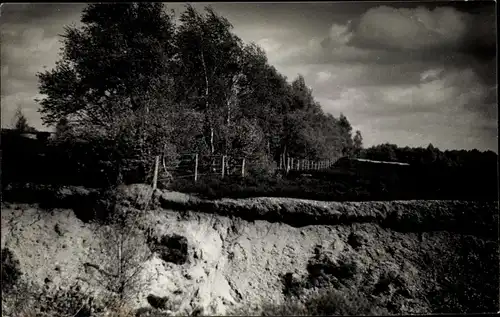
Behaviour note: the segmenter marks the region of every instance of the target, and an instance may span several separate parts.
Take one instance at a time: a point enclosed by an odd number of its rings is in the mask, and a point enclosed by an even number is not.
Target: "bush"
[[[254,315],[256,310],[260,316],[320,316],[343,315],[384,315],[388,314],[387,309],[379,306],[376,302],[369,300],[367,296],[356,291],[346,290],[325,289],[312,294],[303,299],[295,296],[286,298],[283,303],[276,305],[277,304],[264,303],[260,309],[239,309],[232,312],[228,315]]]
[[[307,314],[316,316],[321,315],[325,316],[330,315],[383,315],[388,313],[385,309],[378,306],[367,298],[367,296],[360,292],[348,290],[344,291],[340,291],[332,289],[329,289],[316,295],[314,295],[307,299],[305,303]]]
[[[96,316],[91,314],[92,312],[101,313],[105,311],[104,305],[98,300],[83,291],[79,285],[74,285],[66,289],[59,288],[51,291],[47,288],[41,288],[39,285],[26,281],[19,283],[18,289],[15,293],[7,294],[2,297],[2,313],[8,316],[66,316],[85,317]]]
[[[2,264],[1,268],[2,274],[1,272],[2,280],[2,293],[8,293],[12,291],[19,281],[23,273],[20,270],[20,264],[18,260],[14,255],[10,249],[5,248],[1,250],[1,258]]]

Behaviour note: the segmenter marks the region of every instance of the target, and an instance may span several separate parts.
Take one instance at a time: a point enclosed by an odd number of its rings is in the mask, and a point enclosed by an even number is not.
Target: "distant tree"
[[[345,115],[341,113],[339,119],[339,125],[341,133],[342,147],[342,154],[345,156],[352,156],[353,146],[352,131],[352,127],[350,123]]]
[[[427,164],[431,164],[435,163],[439,156],[440,151],[436,148],[430,143],[426,149],[425,158],[425,163]]]
[[[14,129],[20,133],[30,132],[34,132],[37,130],[32,127],[29,124],[27,119],[22,111],[23,110],[19,107],[16,111],[16,112],[13,119],[14,121]]]
[[[359,157],[361,153],[363,146],[363,139],[360,131],[358,130],[356,130],[355,135],[353,139],[354,156]]]

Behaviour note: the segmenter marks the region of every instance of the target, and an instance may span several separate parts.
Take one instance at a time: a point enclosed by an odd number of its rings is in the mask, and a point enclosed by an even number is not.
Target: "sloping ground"
[[[157,237],[171,236],[184,237],[187,244],[184,261],[165,261],[158,252],[147,262],[143,277],[147,284],[131,303],[136,308],[149,306],[147,295],[166,297],[165,308],[173,313],[190,314],[196,311],[206,314],[227,314],[239,308],[255,307],[256,314],[263,302],[280,303],[286,299],[284,293],[296,291],[303,297],[319,288],[331,286],[346,294],[361,293],[372,303],[392,313],[479,312],[498,310],[498,252],[496,203],[441,201],[337,203],[271,198],[236,200],[204,201],[178,193],[164,193],[156,191],[152,210],[148,212],[143,227]],[[81,284],[97,292],[101,283],[95,271],[85,269],[83,262],[98,264],[99,239],[95,232],[100,229],[79,220],[70,210],[42,210],[36,206],[3,204],[2,209],[2,248],[9,247],[19,260],[25,277],[52,288],[69,285],[78,279]],[[149,191],[139,185],[128,189],[128,201],[140,208]]]

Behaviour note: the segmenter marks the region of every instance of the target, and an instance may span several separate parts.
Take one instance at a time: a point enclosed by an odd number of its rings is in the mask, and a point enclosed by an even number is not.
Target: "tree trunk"
[[[210,139],[211,153],[213,156],[214,152],[214,130],[212,126],[210,126]]]
[[[209,125],[210,135],[210,145],[211,153],[213,156],[214,152],[214,130],[212,124],[211,119],[209,115],[210,114],[209,103],[209,88],[208,75],[205,61],[204,56],[203,50],[201,50],[201,59],[204,73],[205,85],[205,111],[207,119]]]

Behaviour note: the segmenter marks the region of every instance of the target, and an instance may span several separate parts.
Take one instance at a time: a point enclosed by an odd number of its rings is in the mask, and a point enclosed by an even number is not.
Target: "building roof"
[[[386,164],[397,165],[408,166],[411,164],[400,162],[382,161],[380,161],[365,159],[356,158],[351,160],[362,162],[372,163],[379,164]]]

